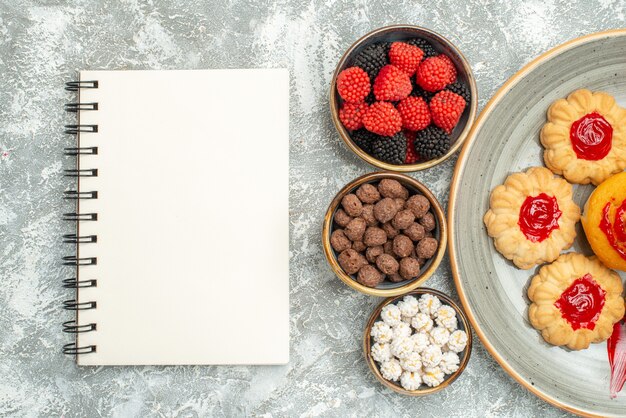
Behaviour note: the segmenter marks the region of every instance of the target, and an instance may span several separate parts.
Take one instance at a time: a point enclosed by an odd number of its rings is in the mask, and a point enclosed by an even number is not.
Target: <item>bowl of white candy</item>
[[[434,289],[419,288],[404,295],[386,299],[376,308],[370,317],[365,328],[363,345],[365,357],[372,372],[383,385],[399,393],[412,396],[423,396],[439,391],[451,384],[465,369],[471,354],[472,338],[470,325],[464,313],[450,297]]]

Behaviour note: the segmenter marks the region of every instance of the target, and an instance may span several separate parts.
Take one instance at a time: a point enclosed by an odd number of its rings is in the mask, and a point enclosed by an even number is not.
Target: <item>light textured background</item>
[[[379,300],[352,292],[332,275],[323,257],[319,240],[323,213],[337,190],[357,176],[374,170],[344,148],[330,121],[327,101],[329,81],[337,59],[354,40],[371,29],[394,23],[410,23],[429,27],[454,40],[472,63],[477,79],[481,106],[510,75],[538,54],[573,37],[600,30],[625,26],[625,1],[585,1],[582,5],[552,1],[508,1],[506,5],[488,1],[337,1],[281,0],[268,6],[265,1],[88,1],[5,1],[0,2],[0,416],[207,416],[416,416],[561,416],[560,412],[522,389],[492,360],[477,340],[470,364],[460,379],[444,392],[422,399],[407,398],[383,389],[370,374],[362,358],[360,340],[365,320]],[[60,242],[60,236],[72,229],[59,218],[69,207],[60,194],[71,183],[59,175],[66,162],[60,150],[72,144],[72,138],[61,133],[63,124],[73,121],[61,108],[71,97],[62,87],[80,69],[138,69],[247,68],[251,67],[288,67],[291,72],[291,148],[291,364],[283,367],[173,367],[77,368],[59,349],[69,338],[60,331],[60,323],[72,316],[59,308],[69,293],[59,285],[72,271],[60,265],[60,257],[69,251]],[[442,202],[447,203],[449,183],[455,161],[454,157],[438,167],[413,175],[430,186]],[[447,261],[427,284],[455,295]],[[175,140],[163,145],[178,153]]]

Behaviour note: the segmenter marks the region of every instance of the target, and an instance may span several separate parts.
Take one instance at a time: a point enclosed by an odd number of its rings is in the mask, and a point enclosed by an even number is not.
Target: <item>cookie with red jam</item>
[[[560,99],[552,103],[547,113],[548,122],[543,126],[540,136],[544,150],[544,163],[556,174],[561,174],[570,182],[580,184],[592,183],[597,185],[612,175],[626,169],[626,110],[619,106],[611,95],[604,92],[592,92],[586,88],[572,92],[566,99]]]
[[[565,346],[573,350],[587,349],[590,344],[608,340],[613,330],[613,325],[624,316],[625,307],[622,295],[623,285],[617,273],[607,268],[595,257],[588,258],[579,253],[568,253],[562,255],[551,264],[542,267],[537,275],[532,278],[528,291],[528,296],[531,302],[528,312],[529,321],[534,328],[540,331],[545,341],[555,346]]]
[[[529,269],[538,264],[555,260],[563,250],[571,247],[576,236],[575,225],[580,218],[580,208],[572,201],[572,186],[565,180],[554,176],[551,171],[543,167],[532,167],[525,172],[511,174],[502,185],[497,186],[491,193],[489,209],[483,219],[489,235],[493,238],[496,249],[506,258],[510,260],[520,269]]]

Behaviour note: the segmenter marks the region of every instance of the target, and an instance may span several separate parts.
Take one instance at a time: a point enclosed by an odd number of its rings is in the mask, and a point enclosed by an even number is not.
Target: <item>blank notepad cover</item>
[[[77,346],[96,345],[96,352],[78,355],[78,365],[281,364],[289,361],[288,156],[289,82],[286,69],[258,70],[137,71],[81,71],[81,81],[98,80],[98,88],[80,90],[80,103],[98,103],[98,109],[79,111],[80,125],[98,125],[95,133],[79,133],[79,147],[98,147],[98,155],[80,155],[79,169],[98,168],[98,177],[79,177],[79,191],[98,191],[97,199],[78,200],[79,213],[98,213],[97,222],[78,222],[79,236],[97,235],[97,243],[79,244],[79,257],[97,257],[97,264],[78,267],[79,280],[97,279],[97,287],[78,289],[78,302],[96,301],[96,308],[78,311],[78,324],[96,323],[96,331],[77,334]]]

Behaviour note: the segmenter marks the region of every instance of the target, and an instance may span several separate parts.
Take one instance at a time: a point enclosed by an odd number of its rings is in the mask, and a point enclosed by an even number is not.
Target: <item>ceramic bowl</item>
[[[329,206],[324,219],[322,237],[324,252],[327,260],[335,274],[346,284],[357,291],[374,296],[385,297],[400,295],[410,291],[423,284],[435,271],[439,265],[445,252],[447,243],[447,227],[445,214],[440,204],[430,190],[420,182],[403,174],[386,172],[375,172],[360,177],[349,183],[339,191]],[[423,195],[430,201],[431,211],[434,215],[437,226],[433,233],[434,237],[440,242],[435,255],[420,269],[420,275],[413,279],[397,283],[386,281],[375,288],[365,286],[357,282],[355,276],[347,274],[339,264],[337,258],[338,254],[332,247],[330,243],[330,236],[333,230],[333,221],[336,210],[340,207],[341,200],[345,195],[355,192],[358,187],[366,183],[377,183],[384,178],[397,180],[413,194],[418,193]]]
[[[626,30],[622,29],[585,36],[550,50],[527,65],[502,86],[486,106],[476,122],[458,161],[453,179],[448,209],[451,265],[460,299],[476,333],[486,348],[508,373],[526,388],[548,402],[579,415],[594,416],[623,416],[626,412],[626,390],[611,400],[609,388],[610,367],[607,358],[606,343],[592,344],[588,349],[574,352],[547,344],[528,321],[528,284],[539,268],[521,271],[496,251],[492,239],[488,236],[482,219],[489,206],[489,193],[513,172],[523,171],[532,166],[544,166],[543,151],[538,135],[546,120],[546,112],[552,103],[581,88],[606,92],[614,96],[619,105],[626,108]],[[573,201],[582,208],[594,187],[590,185],[573,185]],[[577,237],[570,251],[592,254],[579,223]],[[622,280],[626,280],[626,273],[621,273]]]
[[[366,325],[363,338],[363,345],[364,355],[371,371],[379,382],[388,388],[394,391],[405,395],[414,396],[421,396],[428,395],[443,390],[451,384],[462,374],[466,367],[470,357],[472,348],[472,334],[469,322],[461,308],[447,295],[437,290],[426,288],[420,288],[406,294],[413,295],[417,298],[424,294],[430,294],[438,297],[444,305],[449,305],[455,310],[458,321],[458,329],[466,332],[468,339],[466,347],[462,352],[458,353],[460,361],[458,370],[450,375],[446,375],[444,380],[439,386],[433,387],[429,387],[423,384],[416,390],[407,390],[402,387],[399,382],[393,382],[386,379],[382,376],[377,363],[371,356],[371,347],[374,343],[370,333],[372,327],[375,322],[381,320],[380,315],[384,306],[400,301],[405,296],[399,296],[386,299],[373,311]]]
[[[330,111],[335,126],[340,136],[350,150],[362,159],[372,165],[385,170],[400,172],[411,172],[425,169],[441,163],[457,151],[467,137],[476,115],[478,102],[476,83],[469,62],[454,44],[441,35],[428,29],[417,26],[405,25],[394,25],[377,29],[365,35],[352,44],[340,59],[332,78],[330,94]],[[451,147],[445,155],[439,158],[413,164],[397,165],[378,160],[365,152],[354,143],[349,132],[343,125],[339,119],[340,99],[336,87],[336,80],[339,73],[350,66],[354,57],[367,45],[377,42],[390,42],[406,40],[412,38],[422,38],[430,42],[436,50],[449,56],[457,68],[457,79],[465,83],[471,91],[471,98],[451,136]]]

